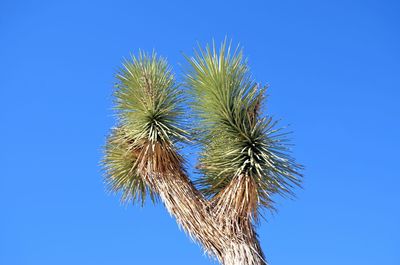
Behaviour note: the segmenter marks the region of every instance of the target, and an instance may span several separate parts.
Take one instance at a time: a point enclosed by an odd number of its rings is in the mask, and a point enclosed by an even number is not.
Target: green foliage
[[[248,66],[239,47],[234,50],[225,41],[217,52],[215,45],[199,48],[194,57],[188,59],[192,67],[187,76],[186,84],[194,99],[192,106],[198,115],[197,139],[203,147],[199,162],[199,166],[202,176],[197,182],[202,191],[208,196],[214,196],[229,185],[235,176],[246,176],[252,178],[257,187],[256,198],[259,205],[273,210],[272,194],[279,194],[284,196],[293,194],[293,188],[300,185],[299,165],[291,158],[287,143],[286,136],[271,118],[260,114],[261,105],[267,88],[259,86],[250,76]],[[147,193],[154,199],[155,195],[143,180],[144,173],[139,165],[151,159],[145,147],[152,146],[152,156],[162,158],[154,148],[156,144],[166,150],[179,142],[188,140],[187,126],[184,120],[183,97],[182,92],[165,60],[154,53],[150,55],[140,51],[138,56],[124,63],[117,76],[118,82],[115,93],[117,114],[119,119],[119,124],[109,137],[105,150],[104,167],[106,171],[106,180],[113,191],[122,191],[122,200],[144,201]],[[178,161],[174,167],[179,169],[179,158],[164,161]]]
[[[143,204],[147,193],[154,200],[155,194],[146,184],[143,178],[143,162],[149,159],[149,147],[154,149],[155,144],[161,144],[165,146],[172,146],[178,141],[183,141],[187,140],[187,134],[183,127],[183,111],[181,106],[183,101],[182,93],[177,84],[165,59],[157,57],[155,53],[150,55],[140,52],[138,57],[132,57],[130,61],[126,61],[117,75],[118,82],[115,93],[117,114],[119,119],[119,124],[109,137],[105,149],[105,156],[103,163],[106,174],[106,181],[109,185],[110,189],[116,192],[122,192],[122,201],[141,201]]]
[[[184,113],[181,107],[184,98],[165,59],[153,53],[151,56],[140,51],[138,58],[132,56],[132,60],[125,62],[117,77],[119,81],[115,94],[116,100],[116,107],[119,112],[120,122],[126,126],[129,132],[129,136],[136,141],[147,140],[154,142],[163,141],[174,143],[179,140],[186,140],[187,134],[182,127],[183,122],[182,118]]]
[[[203,49],[199,48],[194,57],[188,59],[192,67],[187,76],[187,85],[194,98],[194,108],[200,118],[199,133],[198,139],[203,146],[199,166],[202,176],[198,181],[199,186],[205,194],[213,196],[226,187],[235,176],[243,175],[253,178],[257,186],[257,200],[261,205],[270,209],[273,208],[271,196],[276,193],[283,195],[292,194],[292,187],[301,184],[298,171],[300,167],[289,155],[288,149],[284,138],[285,134],[276,128],[276,123],[269,117],[262,117],[259,112],[266,87],[260,87],[250,76],[246,60],[243,59],[242,51],[237,48],[232,53],[231,46],[224,41],[218,52],[214,44]]]
[[[156,200],[156,194],[148,187],[138,171],[137,170],[137,151],[132,150],[132,141],[127,136],[128,132],[124,127],[114,128],[108,139],[105,150],[105,156],[103,162],[104,168],[106,172],[106,181],[110,189],[116,192],[121,190],[121,200],[124,202],[130,201],[135,202],[139,202],[143,205],[148,194],[153,202]]]

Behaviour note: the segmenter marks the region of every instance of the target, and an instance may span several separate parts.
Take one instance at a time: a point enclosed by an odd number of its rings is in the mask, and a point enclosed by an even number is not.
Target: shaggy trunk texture
[[[254,194],[255,185],[250,177],[240,176],[233,179],[228,186],[213,198],[213,207],[215,218],[220,225],[225,234],[232,235],[232,244],[225,250],[223,257],[223,264],[267,264],[251,220],[253,215],[256,214],[256,199]]]
[[[206,253],[211,256],[216,257],[219,262],[224,265],[265,265],[264,257],[250,219],[246,216],[244,219],[233,210],[225,207],[226,205],[220,201],[216,201],[215,205],[206,199],[194,186],[182,168],[182,159],[171,146],[156,143],[152,145],[147,145],[139,154],[138,161],[140,161],[139,168],[143,178],[153,191],[157,192],[171,215],[175,217],[178,224],[196,241],[201,243]],[[235,190],[230,190],[230,196],[235,196]],[[232,197],[227,198],[230,201]]]

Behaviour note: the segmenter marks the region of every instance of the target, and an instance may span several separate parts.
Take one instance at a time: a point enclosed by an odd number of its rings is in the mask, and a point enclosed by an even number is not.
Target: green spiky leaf
[[[150,55],[140,52],[138,57],[132,56],[131,60],[126,60],[117,76],[118,81],[115,93],[117,114],[119,119],[119,124],[109,137],[105,150],[105,157],[103,162],[106,173],[106,180],[113,191],[122,192],[122,200],[143,201],[148,193],[153,200],[155,197],[154,192],[148,187],[143,179],[143,167],[138,166],[151,159],[146,148],[153,148],[157,144],[163,146],[172,146],[179,141],[186,141],[188,134],[184,128],[182,103],[183,99],[182,92],[177,84],[165,59],[158,56],[154,53]]]
[[[181,127],[184,112],[181,106],[183,100],[183,96],[165,59],[154,54],[150,55],[140,52],[137,58],[133,56],[131,61],[126,61],[117,77],[119,81],[115,94],[116,100],[116,107],[119,112],[119,116],[122,123],[126,125],[132,138],[136,140],[146,139],[154,142],[160,140],[174,142],[178,140],[186,140],[187,134]]]
[[[156,194],[150,189],[137,171],[137,163],[138,151],[132,148],[132,141],[128,136],[128,131],[123,127],[117,127],[119,128],[114,128],[111,134],[108,138],[105,150],[105,156],[103,162],[106,173],[106,181],[109,189],[116,192],[121,191],[121,200],[124,202],[130,201],[134,202],[139,202],[143,205],[148,194],[153,202],[156,200]]]
[[[187,76],[187,85],[194,96],[194,108],[200,117],[199,134],[199,140],[203,147],[199,162],[199,166],[202,176],[197,182],[206,195],[214,196],[226,187],[235,176],[244,175],[253,179],[257,187],[257,200],[259,205],[272,209],[273,205],[271,196],[277,193],[283,195],[292,194],[293,187],[300,185],[299,165],[290,157],[285,135],[281,130],[276,128],[276,123],[269,117],[260,115],[260,108],[266,87],[260,87],[250,76],[247,62],[243,57],[242,51],[238,48],[231,52],[231,46],[224,41],[218,52],[214,44],[203,49],[199,48],[194,57],[188,59],[191,65],[191,69]]]

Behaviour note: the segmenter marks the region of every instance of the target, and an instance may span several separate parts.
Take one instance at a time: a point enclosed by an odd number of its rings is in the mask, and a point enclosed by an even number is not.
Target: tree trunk
[[[251,222],[248,221],[245,225],[246,229],[240,229],[240,221],[231,220],[228,218],[217,218],[213,211],[209,206],[209,202],[201,195],[186,176],[182,175],[178,176],[174,175],[160,177],[152,182],[165,206],[171,215],[174,216],[177,222],[190,236],[194,240],[200,243],[207,254],[216,258],[222,265],[265,265],[264,256],[253,228]]]
[[[214,257],[223,265],[265,265],[264,257],[250,219],[238,218],[237,214],[231,214],[236,212],[233,207],[230,212],[228,208],[224,212],[218,211],[220,204],[215,204],[205,199],[203,195],[198,191],[185,173],[181,166],[182,161],[179,155],[170,147],[157,145],[147,148],[139,157],[141,172],[143,178],[151,189],[159,194],[160,198],[171,215],[174,216],[177,222],[194,241],[198,242],[202,245],[204,250],[209,256]]]

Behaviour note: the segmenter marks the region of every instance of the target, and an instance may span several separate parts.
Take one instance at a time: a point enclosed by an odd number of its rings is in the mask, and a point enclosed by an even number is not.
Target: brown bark
[[[156,144],[154,145],[147,145],[138,157],[139,158],[142,175],[146,182],[154,191],[158,193],[165,206],[171,215],[174,216],[179,226],[183,228],[191,238],[200,243],[207,254],[216,258],[222,265],[265,265],[264,256],[260,247],[257,237],[250,219],[246,217],[238,216],[234,208],[227,208],[221,212],[221,203],[212,203],[204,198],[204,197],[194,186],[182,168],[182,162],[180,157],[172,148]],[[231,191],[228,195],[235,196],[234,191]]]

